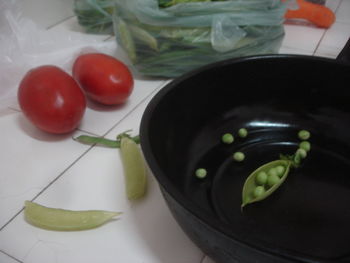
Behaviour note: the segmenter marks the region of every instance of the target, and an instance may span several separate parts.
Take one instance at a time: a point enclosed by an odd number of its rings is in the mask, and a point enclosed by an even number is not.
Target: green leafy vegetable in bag
[[[78,22],[88,33],[96,33],[113,34],[113,27],[112,16],[114,12],[115,5],[114,0],[74,0],[74,12],[77,16]]]
[[[191,70],[212,62],[243,56],[271,53],[276,53],[280,47],[284,34],[283,22],[288,1],[264,0],[248,0],[242,1],[222,0],[90,0],[76,0],[75,12],[81,25],[85,27],[88,32],[106,32],[113,26],[117,43],[127,54],[134,69],[143,75],[159,77],[176,77]],[[90,15],[85,12],[90,11]]]

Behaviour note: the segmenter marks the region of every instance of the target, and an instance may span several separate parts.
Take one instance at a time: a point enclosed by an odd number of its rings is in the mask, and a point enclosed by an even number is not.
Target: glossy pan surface
[[[218,262],[238,262],[228,256],[221,256],[225,251],[211,251],[213,246],[205,244],[233,240],[231,248],[242,262],[249,262],[248,258],[240,254],[238,244],[267,256],[265,261],[264,257],[253,258],[259,262],[290,262],[339,262],[350,257],[350,67],[346,63],[324,58],[290,55],[272,55],[230,60],[212,64],[172,81],[153,98],[143,116],[140,130],[141,144],[146,160],[162,189],[176,218],[177,209],[173,210],[171,206],[177,206],[209,230],[192,233],[191,238]],[[312,135],[310,140],[312,147],[308,157],[301,167],[292,171],[283,185],[272,195],[262,202],[249,205],[241,211],[243,183],[250,173],[264,163],[278,159],[280,154],[292,154],[297,149],[299,141],[296,133],[301,129],[308,129]],[[244,126],[250,134],[244,139],[238,138],[230,145],[223,144],[220,139],[225,132],[235,133]],[[206,168],[209,174],[203,181],[195,177],[193,172],[200,167]],[[233,162],[232,154],[237,151],[245,152],[246,158],[242,163]],[[181,225],[187,230],[195,227],[182,218]]]

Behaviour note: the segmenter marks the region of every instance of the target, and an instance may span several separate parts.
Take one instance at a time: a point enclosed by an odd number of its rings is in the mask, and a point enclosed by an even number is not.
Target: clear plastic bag
[[[112,15],[114,11],[115,1],[113,0],[74,0],[74,13],[76,14],[79,24],[89,33],[94,33],[109,34],[113,33],[113,28]]]
[[[225,59],[243,56],[278,52],[284,33],[283,23],[286,10],[294,0],[240,0],[202,1],[181,3],[165,8],[160,8],[160,2],[174,2],[166,0],[75,0],[75,11],[78,15],[78,10],[89,10],[89,24],[85,24],[81,16],[77,15],[80,22],[88,32],[102,33],[108,31],[113,24],[117,42],[126,52],[134,69],[147,76],[168,77],[175,77],[205,64]],[[100,21],[99,16],[103,16]]]
[[[6,1],[0,1],[0,101],[0,112],[10,107],[17,107],[17,91],[19,83],[26,73],[32,68],[47,64],[55,65],[70,73],[72,64],[77,56],[82,53],[91,52],[103,52],[109,54],[114,54],[116,50],[115,40],[102,42],[87,34],[71,31],[61,30],[47,30],[23,15],[22,10],[21,0],[8,0]]]
[[[241,1],[237,0],[225,1],[182,3],[166,8],[159,8],[157,0],[117,0],[114,18],[114,27],[117,41],[127,53],[135,69],[147,76],[168,77],[176,77],[193,69],[209,63],[230,58],[243,56],[278,52],[284,33],[283,24],[287,3],[274,0],[249,0]]]

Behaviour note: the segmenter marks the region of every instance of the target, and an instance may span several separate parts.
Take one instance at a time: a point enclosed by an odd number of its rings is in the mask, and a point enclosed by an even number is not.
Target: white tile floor
[[[192,244],[173,219],[164,202],[153,176],[149,174],[149,190],[146,199],[140,203],[129,203],[125,198],[123,183],[123,175],[118,151],[101,147],[93,147],[76,143],[71,137],[84,133],[91,133],[113,139],[116,134],[131,128],[137,133],[142,114],[147,104],[154,94],[166,84],[167,80],[153,80],[136,77],[135,89],[128,103],[120,107],[108,108],[90,104],[85,115],[83,123],[75,133],[66,136],[48,135],[34,128],[24,117],[16,105],[0,113],[0,128],[2,136],[2,144],[0,155],[2,171],[0,177],[0,263],[29,262],[109,262],[148,263],[209,263],[213,262]],[[280,53],[315,55],[335,58],[350,36],[350,0],[328,0],[327,5],[336,12],[336,22],[328,31],[309,25],[285,24],[286,33]],[[29,199],[48,206],[72,209],[93,209],[120,210],[124,213],[120,219],[93,230],[67,233],[41,230],[25,223],[22,211],[23,201]],[[66,0],[59,3],[53,1],[33,0],[32,5],[26,4],[27,8],[25,14],[58,34],[67,31],[81,31],[70,9],[71,0]],[[52,9],[58,11],[52,16],[38,16],[33,5],[51,5]],[[93,36],[100,41],[105,41],[110,37],[106,36]]]

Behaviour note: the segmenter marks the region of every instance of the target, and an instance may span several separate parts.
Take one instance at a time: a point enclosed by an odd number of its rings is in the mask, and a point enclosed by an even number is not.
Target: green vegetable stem
[[[81,135],[76,138],[73,139],[75,140],[85,144],[95,144],[102,145],[107,147],[116,148],[120,148],[120,141],[112,140],[101,137],[96,137],[84,135]]]
[[[221,1],[227,1],[225,0],[158,0],[158,3],[159,7],[164,8],[172,6],[178,4],[182,3],[199,2],[204,2]]]
[[[62,231],[73,231],[84,230],[88,229],[95,228],[104,224],[122,213],[118,212],[114,212],[101,210],[91,210],[77,211],[46,207],[30,201],[25,201],[25,205],[24,214],[26,221],[31,224],[40,228],[51,230]]]
[[[121,138],[123,137],[127,137],[132,140],[137,144],[141,143],[140,142],[140,139],[138,135],[136,136],[131,136],[129,133],[129,131],[126,131],[117,136],[117,138],[116,140],[112,140],[101,137],[91,136],[85,135],[81,135],[73,139],[79,142],[86,144],[95,144],[112,148],[120,148]]]
[[[88,32],[86,33],[109,34],[113,33],[113,29],[112,16],[114,13],[115,9],[113,1],[97,0],[92,1],[90,0],[74,0],[73,10],[77,18],[79,24]]]

